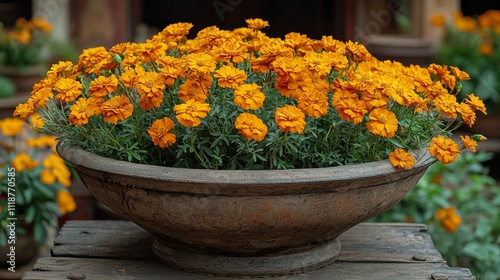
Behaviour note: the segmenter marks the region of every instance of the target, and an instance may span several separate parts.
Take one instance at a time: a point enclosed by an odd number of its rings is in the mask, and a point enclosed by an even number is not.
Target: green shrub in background
[[[482,164],[493,157],[493,153],[465,153],[454,163],[447,165],[443,165],[439,162],[432,165],[422,179],[402,201],[390,210],[372,220],[378,222],[411,222],[427,224],[429,233],[432,237],[436,247],[447,261],[450,266],[468,267],[477,278],[487,280],[500,279],[500,187],[493,177],[488,175],[488,169]],[[454,207],[461,218],[448,217],[452,220],[442,220],[443,209],[453,209]],[[446,222],[457,223],[458,228],[451,227]]]
[[[11,80],[3,76],[0,76],[0,99],[3,98],[9,98],[13,96],[15,92],[16,89],[15,86]]]

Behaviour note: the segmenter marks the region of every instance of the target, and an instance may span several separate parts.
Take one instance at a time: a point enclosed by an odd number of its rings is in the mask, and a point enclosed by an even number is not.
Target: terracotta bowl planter
[[[245,171],[188,169],[161,167],[124,162],[101,157],[72,146],[63,147],[59,146],[58,151],[61,157],[73,164],[81,179],[90,191],[98,200],[126,218],[152,233],[155,237],[153,248],[158,259],[165,264],[183,270],[207,274],[231,276],[259,276],[280,275],[303,272],[319,268],[334,262],[340,251],[340,243],[336,238],[351,227],[385,211],[401,200],[417,182],[434,160],[425,150],[419,151],[416,165],[412,170],[395,171],[387,160],[363,164],[328,168],[285,170]]]

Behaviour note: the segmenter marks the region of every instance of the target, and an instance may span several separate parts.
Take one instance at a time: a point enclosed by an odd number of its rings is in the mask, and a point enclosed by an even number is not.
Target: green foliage
[[[374,221],[387,222],[414,222],[428,224],[428,229],[436,247],[451,266],[469,267],[475,276],[479,279],[497,279],[500,272],[500,187],[490,175],[482,163],[493,156],[489,153],[465,153],[455,162],[446,166],[439,163],[432,165],[424,176],[408,195],[398,204],[387,212],[375,218]],[[451,206],[455,207],[462,219],[462,223],[459,229],[455,232],[446,231],[435,217],[436,210]]]
[[[16,89],[14,84],[13,84],[11,80],[3,76],[0,76],[0,99],[3,98],[8,98],[13,96],[15,92]]]

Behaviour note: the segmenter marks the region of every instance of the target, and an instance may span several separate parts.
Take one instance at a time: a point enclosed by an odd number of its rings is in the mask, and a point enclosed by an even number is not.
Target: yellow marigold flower
[[[236,67],[230,66],[223,66],[215,72],[214,77],[217,78],[217,84],[221,87],[226,88],[230,88],[235,89],[239,86],[243,84],[247,78],[247,76],[244,70],[235,68]]]
[[[470,150],[474,153],[477,151],[477,147],[478,145],[476,141],[469,136],[468,135],[462,136],[464,135],[460,135],[460,139],[461,139],[463,143],[462,148],[466,148]]]
[[[50,185],[55,183],[56,181],[56,177],[51,170],[45,169],[41,171],[40,175],[40,179],[43,184],[45,184]]]
[[[215,59],[211,56],[207,54],[203,53],[193,53],[186,56],[188,67],[196,74],[194,75],[203,74],[209,74],[214,71],[216,67],[216,63]]]
[[[429,147],[428,148],[430,155],[435,157],[444,164],[448,164],[454,162],[458,157],[460,153],[457,143],[451,139],[445,138],[442,134],[440,136],[433,138]]]
[[[278,126],[281,131],[288,132],[297,133],[301,134],[304,129],[306,124],[305,119],[305,114],[298,108],[294,106],[289,105],[285,105],[285,106],[278,108],[275,113],[275,122]]]
[[[476,119],[476,114],[472,107],[467,104],[463,102],[461,102],[459,107],[458,110],[464,122],[471,127],[475,123]]]
[[[57,192],[57,202],[60,209],[62,215],[73,212],[76,208],[77,206],[75,201],[74,198],[70,192],[61,190]]]
[[[403,169],[410,169],[414,166],[415,162],[415,159],[412,154],[411,154],[400,148],[396,148],[394,151],[389,154],[389,161],[390,161],[394,168]]]
[[[261,87],[254,83],[250,84],[245,84],[238,86],[234,92],[234,103],[238,106],[246,110],[256,110],[260,108],[264,103],[265,99],[265,95],[260,90]]]
[[[120,121],[126,120],[127,118],[131,116],[134,109],[133,105],[128,97],[123,95],[118,95],[120,96],[115,96],[108,100],[104,102],[101,106],[101,113],[104,117],[104,121],[109,123],[116,124]]]
[[[208,91],[209,89],[204,87],[202,83],[197,79],[192,79],[188,78],[183,84],[179,86],[178,94],[180,99],[185,102],[186,102],[191,99],[192,99],[198,102],[205,102],[208,97]]]
[[[476,29],[476,22],[473,18],[468,16],[464,17],[461,13],[457,13],[454,17],[454,25],[456,29],[461,31],[473,33]]]
[[[134,68],[127,68],[127,69],[123,71],[119,78],[120,81],[127,87],[133,89],[135,89],[135,85],[138,79],[139,75]],[[143,68],[139,68],[137,69],[141,69]]]
[[[178,66],[166,65],[160,70],[160,74],[164,76],[165,78],[165,84],[169,86],[175,85],[176,79],[184,77],[186,73],[186,69],[181,66]]]
[[[57,93],[56,98],[57,99],[63,102],[70,102],[74,100],[82,94],[82,84],[79,82],[73,79],[69,78],[60,78],[56,83],[54,87],[54,89]]]
[[[170,118],[166,117],[161,119],[154,121],[148,131],[149,136],[151,137],[154,144],[162,148],[165,148],[175,143],[176,141],[176,135],[172,131],[174,126],[174,122]]]
[[[90,82],[89,87],[89,95],[95,97],[102,98],[116,91],[118,84],[118,80],[116,76],[112,75],[110,76],[100,76]]]
[[[443,14],[438,14],[430,18],[430,22],[433,26],[440,27],[446,26],[445,25],[445,18]]]
[[[38,162],[37,161],[32,159],[27,153],[18,153],[13,159],[11,165],[15,168],[17,172],[22,172],[27,169],[32,170],[38,166]]]
[[[256,18],[252,19],[247,19],[244,21],[248,24],[248,28],[256,30],[259,30],[269,26],[269,25],[268,21],[265,21],[259,18]]]
[[[436,211],[435,216],[436,220],[440,222],[443,228],[451,232],[453,232],[457,231],[460,226],[462,222],[461,218],[454,207],[449,207],[445,208],[441,208]]]
[[[33,105],[34,109],[42,108],[46,108],[46,104],[49,100],[53,98],[54,93],[53,95],[52,87],[47,86],[43,87],[37,87],[38,84],[35,84],[35,85],[30,97],[29,96],[28,102],[29,102]]]
[[[438,112],[441,112],[445,117],[452,118],[456,118],[457,116],[457,112],[459,109],[459,105],[456,100],[456,96],[451,94],[444,94],[438,96],[432,100]]]
[[[39,113],[36,112],[30,116],[30,122],[31,126],[35,129],[39,129],[43,127],[45,122],[43,118]]]
[[[134,54],[137,56],[141,58],[142,62],[148,63],[155,60],[159,57],[163,56],[166,53],[167,49],[167,45],[163,42],[159,42],[157,41],[153,43],[152,41],[148,39],[145,43],[138,43],[134,45],[133,44]]]
[[[390,138],[394,137],[396,132],[398,128],[398,121],[396,117],[395,113],[384,108],[375,108],[369,113],[369,117],[370,121],[366,122],[366,126],[371,133],[385,137]]]
[[[305,62],[307,65],[309,70],[314,73],[320,76],[321,77],[325,77],[326,74],[330,73],[331,69],[333,65],[332,60],[332,56],[331,56],[327,53],[326,53],[307,52],[304,57]]]
[[[180,23],[177,23],[171,24],[166,27],[160,32],[167,40],[168,41],[172,41],[177,42],[184,39],[188,34],[190,29],[193,27],[193,23],[178,22]]]
[[[256,115],[244,112],[239,115],[236,119],[235,123],[235,127],[238,131],[238,133],[243,135],[247,140],[254,140],[259,142],[263,140],[267,134],[268,130],[267,126],[263,122],[261,119],[256,116]]]
[[[339,40],[335,39],[331,36],[327,36],[323,35],[321,39],[321,43],[322,43],[324,49],[328,51],[333,53],[344,54],[346,50],[346,44],[343,42]]]
[[[32,114],[33,114],[35,109],[33,105],[33,103],[29,102],[25,103],[22,103],[17,105],[14,111],[13,116],[15,117],[19,117],[25,120]]]
[[[68,119],[73,125],[77,126],[81,126],[87,124],[89,120],[89,117],[93,116],[95,113],[93,106],[89,103],[89,99],[83,98],[79,98],[70,108],[70,113],[68,117]]]
[[[454,76],[459,80],[470,80],[470,77],[468,73],[459,69],[459,68],[454,66],[450,66],[450,68]]]
[[[186,127],[193,127],[197,126],[201,124],[201,119],[206,117],[210,109],[210,105],[206,103],[202,103],[191,99],[187,101],[183,104],[181,104],[174,106],[174,110],[176,113],[176,118],[180,124]]]
[[[485,105],[483,101],[472,93],[467,95],[467,99],[464,101],[474,109],[480,111],[484,114],[486,115],[487,114]]]
[[[360,44],[356,42],[349,41],[345,43],[345,49],[348,57],[350,61],[357,63],[368,59],[371,56],[364,45]]]
[[[339,91],[335,92],[332,99],[332,103],[334,107],[338,112],[340,117],[341,118],[350,122],[357,124],[361,122],[368,111],[365,103],[363,100],[359,100],[356,95],[344,90]]]
[[[130,42],[123,42],[125,43],[120,43],[116,44],[109,49],[109,52],[115,54],[121,55],[125,53],[126,52],[128,48],[131,44]]]
[[[291,32],[285,35],[285,46],[286,46],[294,50],[298,50],[307,46],[309,42],[309,38],[306,35],[295,32]]]
[[[73,74],[74,64],[70,61],[60,61],[57,63],[52,65],[50,69],[47,72],[47,78],[49,78],[49,80],[53,80],[55,81],[62,77],[67,78],[73,78]]]
[[[317,90],[313,90],[302,94],[297,98],[298,108],[302,110],[306,115],[312,117],[319,118],[327,114],[328,110],[328,99],[326,94]]]
[[[6,118],[2,120],[0,120],[0,129],[2,133],[3,134],[9,136],[15,136],[24,131],[24,126],[25,122],[21,119],[19,118]]]

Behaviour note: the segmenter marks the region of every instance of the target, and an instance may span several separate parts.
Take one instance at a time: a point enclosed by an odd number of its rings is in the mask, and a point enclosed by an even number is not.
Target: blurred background
[[[245,18],[260,18],[269,21],[270,26],[263,30],[268,36],[283,38],[288,32],[299,32],[317,40],[326,34],[343,41],[351,40],[363,43],[372,54],[382,60],[388,59],[425,67],[432,63],[439,63],[458,66],[475,78],[464,83],[462,92],[474,92],[488,103],[488,118],[477,119],[478,132],[462,127],[465,134],[481,133],[490,140],[480,144],[477,153],[467,155],[458,163],[448,166],[435,165],[414,189],[410,195],[390,211],[372,220],[391,222],[415,222],[427,224],[436,246],[452,266],[469,267],[479,279],[500,279],[500,193],[498,183],[500,176],[500,117],[500,59],[500,12],[479,18],[489,10],[500,10],[500,1],[476,0],[276,0],[189,0],[175,1],[131,0],[0,0],[0,20],[5,28],[12,28],[19,18],[42,17],[53,25],[52,36],[43,53],[46,67],[60,60],[76,61],[83,48],[102,46],[107,48],[124,41],[143,42],[169,24],[179,22],[190,22],[195,24],[189,35],[193,37],[203,28],[214,25],[222,29],[230,29],[245,26]],[[93,199],[76,178],[71,189],[77,205],[76,211],[60,219],[60,224],[69,219],[116,219],[120,218]],[[10,117],[14,108],[30,91],[2,98],[2,92],[11,89],[8,81],[4,83],[0,72],[0,118]],[[0,278],[13,276],[0,271]],[[22,91],[14,86],[13,91]],[[26,269],[32,269],[28,262]]]

